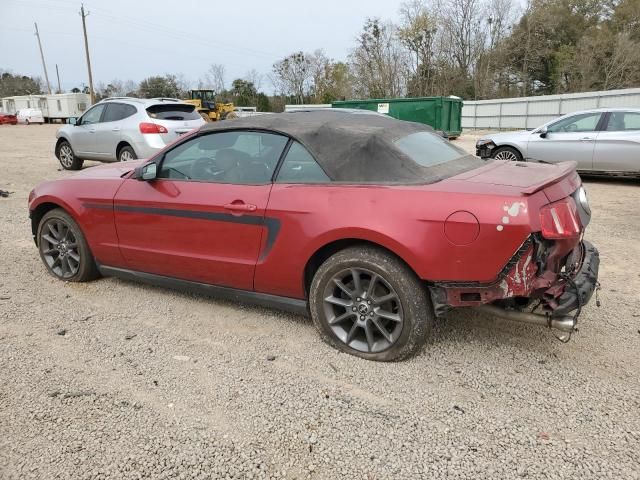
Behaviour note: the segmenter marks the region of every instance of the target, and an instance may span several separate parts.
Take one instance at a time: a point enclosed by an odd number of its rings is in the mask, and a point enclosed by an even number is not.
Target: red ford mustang
[[[90,168],[70,177],[41,184],[30,193],[29,206],[34,238],[47,270],[63,281],[85,281],[103,275],[113,275],[311,314],[322,337],[340,350],[372,360],[398,360],[415,352],[427,338],[436,316],[456,307],[479,307],[494,315],[554,327],[571,334],[581,309],[597,287],[598,251],[582,238],[591,212],[574,163],[551,165],[498,161],[483,162],[459,149],[423,125],[395,120],[388,117],[335,111],[317,111],[258,116],[209,124],[179,139],[151,159]]]

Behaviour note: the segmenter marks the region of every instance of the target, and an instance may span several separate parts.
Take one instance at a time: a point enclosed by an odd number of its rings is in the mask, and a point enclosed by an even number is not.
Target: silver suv
[[[77,170],[81,168],[84,160],[105,161],[126,161],[138,158],[147,158],[173,141],[181,135],[206,123],[193,105],[169,98],[142,99],[126,97],[116,97],[105,99],[94,105],[78,119],[72,118],[69,124],[59,129],[56,136],[55,154],[64,169]]]

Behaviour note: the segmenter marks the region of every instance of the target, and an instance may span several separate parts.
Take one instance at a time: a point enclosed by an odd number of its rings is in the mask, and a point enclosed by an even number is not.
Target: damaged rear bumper
[[[490,304],[494,307],[515,313],[530,311],[534,304],[540,315],[546,318],[561,318],[579,309],[589,302],[598,284],[599,255],[597,249],[589,242],[566,243],[556,242],[552,247],[544,246],[542,241],[532,237],[525,242],[499,275],[498,279],[490,284],[443,282],[432,285],[430,290],[436,315],[441,315],[452,308],[465,307],[477,307]]]
[[[567,285],[563,294],[555,300],[556,306],[552,313],[552,316],[560,316],[568,314],[587,304],[590,300],[598,284],[599,258],[599,253],[595,246],[589,242],[583,241],[580,246],[582,250],[582,262],[577,273],[570,277],[572,282]]]

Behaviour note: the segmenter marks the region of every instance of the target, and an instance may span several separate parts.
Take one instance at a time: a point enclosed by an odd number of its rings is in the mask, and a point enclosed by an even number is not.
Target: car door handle
[[[594,140],[594,138],[592,137],[584,137],[580,139],[581,141],[585,142],[589,142]]]
[[[117,132],[121,130],[121,128],[119,127],[116,127],[112,128],[113,133],[114,132]]]
[[[91,130],[90,128],[89,133],[95,133],[96,131],[96,129],[94,128],[92,129]]]
[[[232,203],[224,205],[224,208],[231,211],[240,212],[252,212],[257,210],[257,206],[252,204],[238,203]]]

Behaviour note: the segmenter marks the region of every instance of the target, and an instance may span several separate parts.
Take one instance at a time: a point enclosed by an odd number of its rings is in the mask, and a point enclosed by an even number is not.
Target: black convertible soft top
[[[384,183],[421,184],[434,182],[480,166],[482,162],[472,156],[460,151],[460,159],[428,167],[418,164],[396,146],[394,141],[416,132],[435,132],[431,127],[418,123],[397,120],[382,114],[368,113],[352,113],[344,110],[323,110],[261,115],[210,123],[202,127],[201,132],[247,129],[268,130],[284,134],[297,140],[307,148],[331,179],[335,181],[363,183]]]

